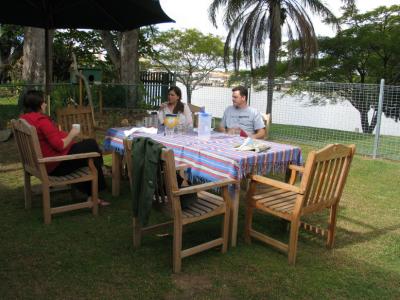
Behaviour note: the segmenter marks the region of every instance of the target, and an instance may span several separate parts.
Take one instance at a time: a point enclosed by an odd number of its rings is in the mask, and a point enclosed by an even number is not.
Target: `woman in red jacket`
[[[44,100],[42,91],[30,90],[24,95],[23,100],[24,114],[20,117],[36,128],[41,150],[44,157],[48,157],[91,152],[96,152],[101,153],[97,143],[94,139],[86,139],[76,143],[74,139],[79,133],[79,129],[74,128],[68,133],[61,131],[45,113],[47,104]],[[58,162],[46,164],[46,168],[50,176],[62,176],[70,173],[80,168],[88,165],[88,159],[86,159]],[[93,159],[98,172],[98,186],[99,190],[103,190],[106,186],[102,169],[104,159],[100,156]],[[91,182],[84,182],[74,185],[81,191],[85,193],[89,196],[91,195]],[[110,204],[107,202],[99,199],[99,205],[105,205]]]

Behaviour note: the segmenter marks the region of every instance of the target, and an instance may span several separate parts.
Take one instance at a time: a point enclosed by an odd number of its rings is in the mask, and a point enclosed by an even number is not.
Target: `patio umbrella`
[[[45,29],[45,39],[46,43],[45,48],[46,76],[45,90],[47,95],[50,82],[49,73],[49,65],[48,29],[61,29],[74,28],[124,31],[130,30],[147,25],[166,22],[175,22],[165,14],[160,5],[158,0],[49,0],[12,0],[2,3],[0,11],[0,24],[10,24],[43,28]]]

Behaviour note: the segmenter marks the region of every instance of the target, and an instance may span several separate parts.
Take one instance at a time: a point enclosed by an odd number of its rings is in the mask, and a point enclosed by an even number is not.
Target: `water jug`
[[[212,115],[208,113],[202,112],[201,111],[198,115],[198,137],[201,139],[207,140],[210,138],[211,132],[211,125]]]

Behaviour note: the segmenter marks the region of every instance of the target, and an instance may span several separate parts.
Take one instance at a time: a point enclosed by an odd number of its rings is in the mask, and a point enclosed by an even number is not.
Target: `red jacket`
[[[38,112],[32,112],[25,114],[21,115],[20,118],[25,119],[28,123],[36,128],[37,133],[43,157],[50,157],[64,155],[68,154],[69,151],[74,142],[72,142],[64,149],[64,144],[62,140],[69,134],[58,129],[58,128],[48,116],[42,113]],[[47,171],[50,172],[54,170],[60,162],[56,162],[54,163],[47,163],[46,166]]]

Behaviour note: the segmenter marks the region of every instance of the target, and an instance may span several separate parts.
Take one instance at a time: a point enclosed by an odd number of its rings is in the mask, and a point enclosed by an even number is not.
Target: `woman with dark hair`
[[[76,143],[74,139],[79,133],[79,129],[73,127],[69,133],[60,130],[45,113],[47,104],[44,100],[43,92],[34,90],[28,90],[23,97],[23,101],[24,113],[20,117],[36,128],[40,146],[43,157],[49,157],[73,154],[93,152],[97,152],[101,154],[98,144],[94,139],[87,139]],[[79,160],[66,161],[50,163],[46,164],[46,168],[50,176],[61,176],[66,175],[80,168],[88,165],[88,159],[77,159]],[[102,155],[93,159],[98,173],[98,186],[99,190],[103,190],[106,186],[102,169],[103,163]],[[74,185],[81,191],[85,193],[89,196],[91,195],[91,182],[84,182]],[[109,203],[99,199],[99,205],[108,205]]]
[[[175,86],[171,86],[168,90],[168,101],[160,105],[159,114],[159,119],[160,123],[164,123],[165,116],[168,114],[177,114],[179,119],[179,124],[189,126],[193,126],[192,114],[189,107],[185,104],[181,102],[182,93],[179,87]]]

